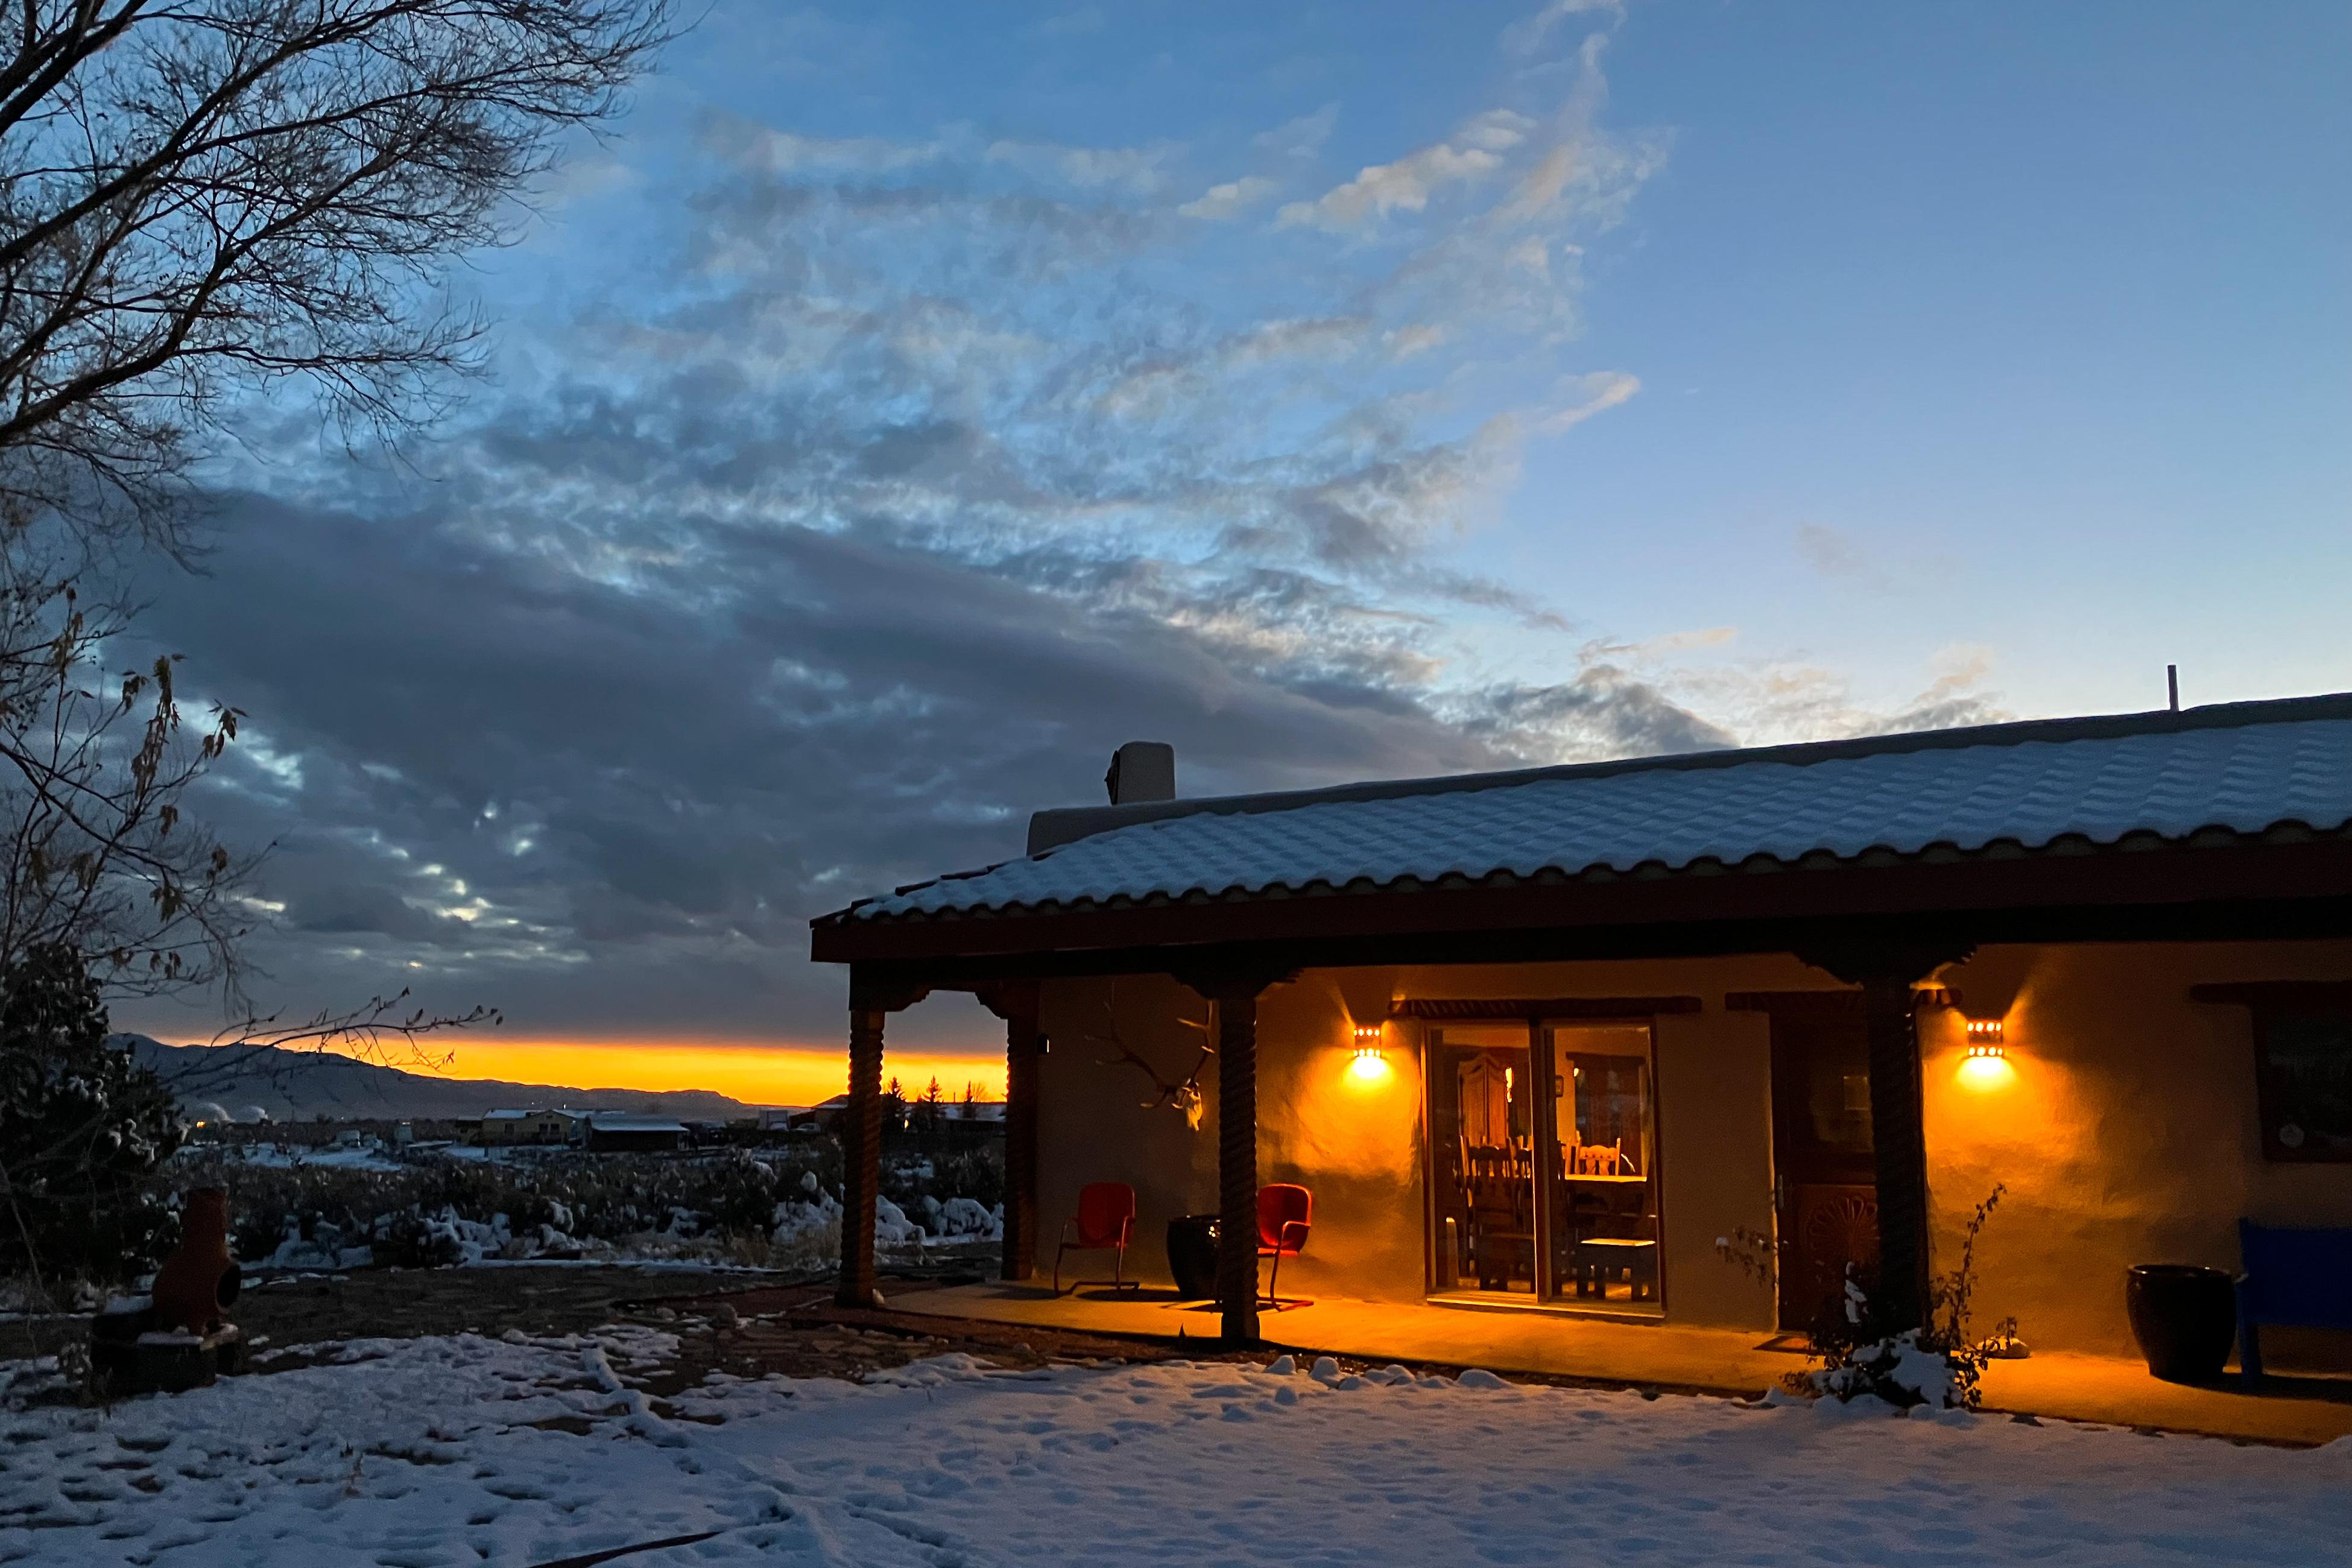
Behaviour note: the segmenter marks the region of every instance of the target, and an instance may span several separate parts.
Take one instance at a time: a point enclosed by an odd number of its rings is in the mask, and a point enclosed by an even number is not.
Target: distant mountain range
[[[759,1108],[715,1092],[697,1090],[651,1091],[615,1089],[586,1089],[493,1079],[457,1079],[392,1068],[324,1051],[167,1045],[145,1036],[116,1036],[162,1077],[193,1115],[210,1108],[234,1121],[257,1121],[257,1110],[278,1121],[330,1119],[445,1120],[476,1118],[491,1109],[559,1106],[636,1112],[689,1121],[726,1121],[754,1116]]]

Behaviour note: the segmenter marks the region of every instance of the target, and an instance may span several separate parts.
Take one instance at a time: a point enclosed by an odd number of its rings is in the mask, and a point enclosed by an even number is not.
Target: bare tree
[[[236,942],[250,911],[241,889],[251,866],[182,816],[185,791],[235,737],[240,714],[217,707],[193,723],[181,713],[172,660],[100,679],[108,641],[131,627],[136,608],[108,589],[120,552],[143,544],[184,553],[191,473],[231,404],[307,385],[346,435],[394,439],[438,412],[454,372],[472,367],[482,322],[448,304],[444,276],[467,252],[512,237],[512,217],[567,132],[602,121],[671,30],[670,0],[17,0],[10,58],[0,59],[0,965],[46,943],[74,947],[115,995],[219,982],[236,1002]]]
[[[447,272],[469,252],[512,238],[533,185],[569,132],[601,122],[672,30],[671,0],[15,0],[0,50],[0,1072],[41,1115],[1,1117],[0,1199],[12,1208],[89,1163],[84,1151],[119,1146],[160,1094],[150,1073],[97,1093],[77,1066],[104,1034],[104,998],[217,984],[237,1022],[215,1044],[382,1050],[495,1015],[404,1012],[402,996],[287,1026],[243,1005],[236,952],[254,907],[245,889],[254,866],[184,816],[188,792],[235,739],[241,714],[226,706],[184,716],[173,658],[109,673],[109,644],[133,626],[137,607],[110,584],[142,547],[188,560],[193,475],[235,406],[297,393],[316,399],[344,441],[393,441],[441,412],[456,374],[476,368],[483,321],[450,302]],[[132,1164],[150,1171],[171,1141],[142,1135]],[[36,1240],[18,1215],[26,1258]]]
[[[347,431],[393,437],[436,413],[450,371],[470,364],[482,323],[448,305],[442,286],[453,258],[511,237],[513,204],[549,164],[562,132],[610,116],[621,91],[673,29],[667,0],[18,0],[14,58],[0,67],[0,516],[14,521],[60,514],[89,531],[133,528],[148,541],[179,548],[187,467],[227,402],[293,379],[310,383]]]
[[[147,669],[109,676],[100,659],[103,647],[129,619],[122,606],[86,605],[72,578],[47,573],[27,538],[0,551],[0,972],[38,949],[61,945],[83,955],[96,976],[115,994],[145,994],[218,983],[231,1001],[238,996],[236,945],[247,919],[241,887],[253,866],[183,816],[181,796],[236,735],[237,711],[217,707],[193,728],[183,719],[172,658],[157,658]]]

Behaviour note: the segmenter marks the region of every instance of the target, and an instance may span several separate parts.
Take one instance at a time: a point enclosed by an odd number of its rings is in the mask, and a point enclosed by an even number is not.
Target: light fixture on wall
[[[1958,1071],[1961,1082],[1969,1088],[1981,1091],[2004,1088],[2015,1080],[2015,1070],[2007,1058],[2004,1020],[1997,1018],[1970,1018],[1965,1023],[1966,1052]]]
[[[1353,1026],[1353,1058],[1349,1070],[1350,1076],[1360,1081],[1370,1082],[1386,1077],[1390,1069],[1382,1047],[1382,1027],[1376,1024],[1360,1024]]]

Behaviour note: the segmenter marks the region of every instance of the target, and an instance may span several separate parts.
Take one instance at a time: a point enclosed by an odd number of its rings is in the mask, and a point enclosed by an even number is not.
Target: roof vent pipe
[[[1111,805],[1171,801],[1176,798],[1175,777],[1175,752],[1172,744],[1154,742],[1129,742],[1117,748],[1104,780]]]

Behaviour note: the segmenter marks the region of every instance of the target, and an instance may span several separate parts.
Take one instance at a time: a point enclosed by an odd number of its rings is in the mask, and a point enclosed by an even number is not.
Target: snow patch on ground
[[[1601,1562],[2138,1564],[2341,1561],[2352,1441],[2298,1452],[1989,1416],[1899,1419],[1874,1401],[1765,1404],[1516,1386],[1472,1373],[1457,1382],[1387,1367],[1360,1375],[1184,1363],[1007,1373],[960,1353],[874,1374],[866,1383],[716,1374],[657,1409],[638,1384],[677,1352],[674,1335],[614,1328],[586,1336],[351,1341],[321,1365],[93,1411],[46,1408],[0,1414],[0,1562],[58,1568],[156,1563],[236,1565],[526,1563],[709,1530],[714,1540],[628,1560],[653,1568],[728,1563],[908,1565],[1180,1561],[1249,1564]]]

